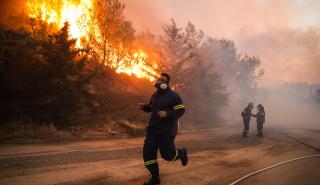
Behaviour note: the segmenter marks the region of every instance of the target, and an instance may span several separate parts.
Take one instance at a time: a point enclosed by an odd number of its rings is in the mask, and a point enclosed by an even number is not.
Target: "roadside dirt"
[[[143,165],[142,148],[144,138],[130,138],[88,141],[64,142],[45,144],[0,144],[0,185],[117,185],[141,185],[149,176]],[[316,151],[290,138],[294,137],[304,141],[314,146],[320,146],[320,136],[319,131],[311,130],[303,130],[265,129],[265,138],[258,138],[253,133],[247,138],[241,138],[241,128],[229,126],[227,127],[183,133],[177,136],[177,147],[187,147],[189,153],[190,163],[185,167],[181,166],[180,161],[170,162],[159,160],[162,185],[226,185],[247,174],[273,164],[286,160],[316,153]],[[316,179],[313,181],[306,181],[306,184],[311,185],[315,182],[320,182],[320,169],[319,160],[308,159],[304,161],[274,170],[243,182],[240,184],[288,184],[293,185],[297,182],[304,184],[304,174],[308,174],[308,178]],[[293,174],[286,179],[282,177],[289,173]]]

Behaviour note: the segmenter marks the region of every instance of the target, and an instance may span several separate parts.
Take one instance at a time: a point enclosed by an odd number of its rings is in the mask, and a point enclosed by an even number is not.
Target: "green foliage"
[[[25,30],[7,30],[0,27],[0,83],[1,87],[0,96],[0,100],[7,106],[1,106],[0,112],[1,112],[0,122],[8,125],[10,121],[19,120],[30,120],[35,123],[52,122],[59,129],[72,129],[75,125],[87,128],[93,128],[97,125],[120,120],[127,120],[135,122],[139,121],[144,122],[147,116],[136,109],[137,102],[146,102],[154,89],[150,81],[137,78],[122,74],[118,74],[113,70],[97,61],[93,61],[86,58],[92,53],[88,50],[75,48],[75,40],[69,39],[68,23],[57,33],[49,34],[48,27],[40,22],[34,22],[37,23],[37,29],[31,29],[30,33]]]
[[[25,118],[30,118],[34,121],[39,122],[54,122],[60,127],[64,127],[68,120],[68,118],[77,108],[80,96],[86,81],[85,82],[84,66],[86,58],[80,56],[80,50],[74,49],[73,45],[76,41],[68,39],[68,23],[60,30],[60,32],[49,36],[48,40],[36,40],[28,33],[22,33],[10,30],[0,30],[0,54],[1,75],[0,79],[1,85],[1,100],[8,105],[2,107],[7,114],[4,114],[2,120]]]

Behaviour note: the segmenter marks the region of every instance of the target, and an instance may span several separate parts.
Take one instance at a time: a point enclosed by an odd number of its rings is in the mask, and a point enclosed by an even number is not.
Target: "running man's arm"
[[[185,107],[179,95],[177,93],[176,96],[174,100],[173,108],[174,109],[170,111],[166,111],[167,118],[168,117],[173,119],[177,119],[181,117],[185,112]]]

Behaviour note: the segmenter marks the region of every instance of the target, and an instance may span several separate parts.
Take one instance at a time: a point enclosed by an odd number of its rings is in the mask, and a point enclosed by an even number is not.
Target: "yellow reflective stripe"
[[[145,166],[151,165],[152,164],[157,163],[157,160],[151,160],[153,161],[149,161],[145,162]]]
[[[184,106],[185,105],[182,104],[174,106],[174,109],[184,108]]]
[[[156,158],[155,160],[152,160],[144,162],[144,163],[146,166],[152,164],[157,163],[157,162]]]
[[[183,108],[185,107],[182,105],[178,106],[175,106],[174,109],[178,109]]]
[[[175,161],[178,156],[178,150],[176,150],[176,154],[175,157],[171,160],[174,161]]]
[[[174,110],[181,109],[181,108],[185,108],[186,107],[182,104],[174,106]]]

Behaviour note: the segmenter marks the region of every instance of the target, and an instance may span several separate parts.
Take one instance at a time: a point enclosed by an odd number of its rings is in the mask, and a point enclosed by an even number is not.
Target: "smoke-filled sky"
[[[240,52],[244,52],[253,55],[259,56],[262,62],[262,67],[267,71],[261,82],[262,85],[272,85],[279,84],[283,82],[305,82],[316,83],[320,81],[320,1],[316,0],[124,0],[126,7],[125,13],[128,19],[132,21],[135,27],[139,30],[148,30],[158,34],[162,33],[162,25],[168,22],[172,17],[180,27],[184,26],[189,21],[193,23],[197,28],[202,30],[209,36],[216,38],[224,38],[234,40]]]

